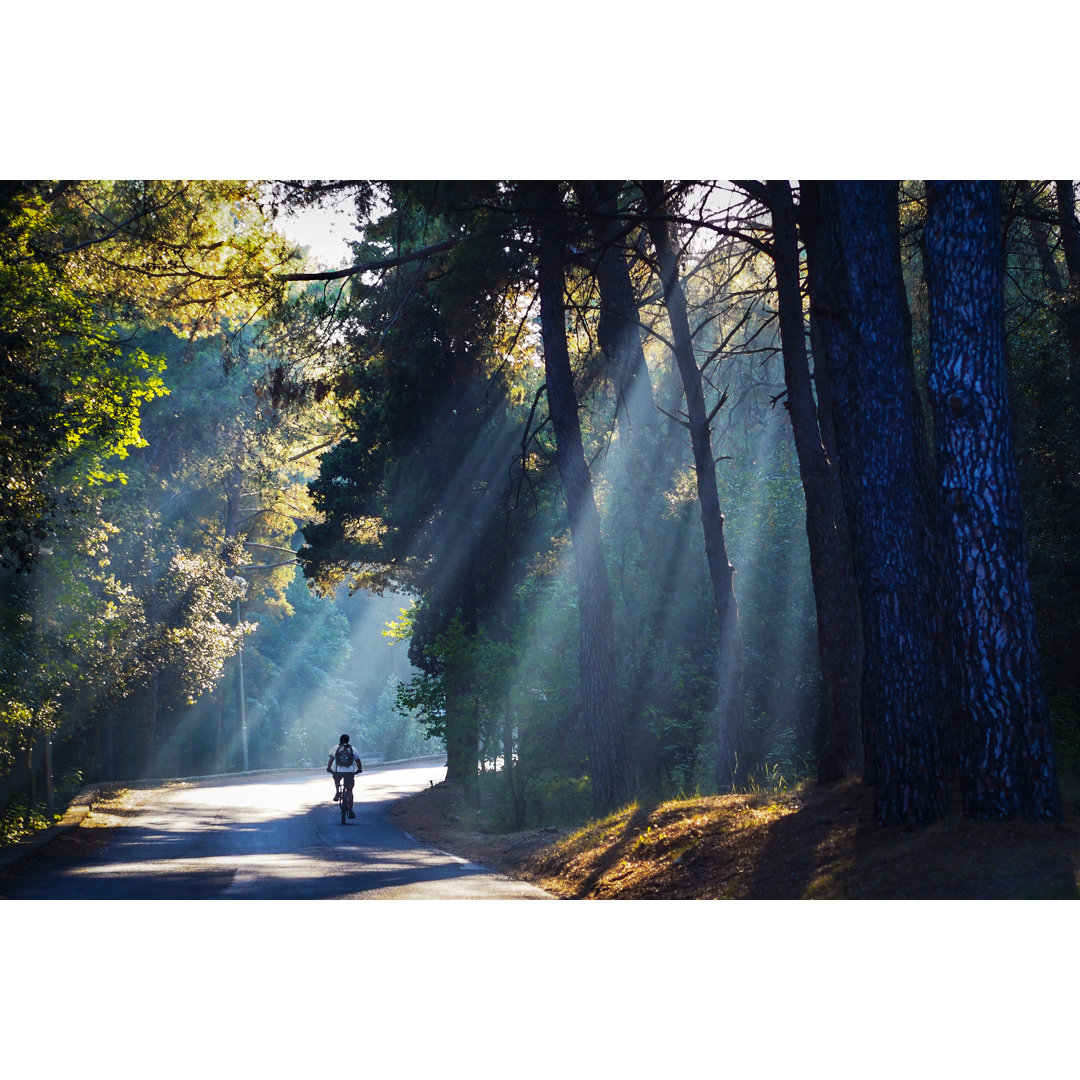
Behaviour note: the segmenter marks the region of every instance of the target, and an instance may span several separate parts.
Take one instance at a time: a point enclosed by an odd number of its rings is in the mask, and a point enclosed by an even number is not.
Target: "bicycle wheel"
[[[343,781],[340,803],[341,821],[342,825],[346,823],[349,806],[351,805],[351,794]]]

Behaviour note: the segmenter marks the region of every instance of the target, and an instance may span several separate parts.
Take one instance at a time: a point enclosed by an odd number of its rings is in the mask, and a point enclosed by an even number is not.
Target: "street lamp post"
[[[53,818],[55,806],[53,776],[52,745],[51,734],[47,734],[45,745],[45,786],[47,818],[51,822]]]
[[[243,656],[243,634],[241,628],[240,599],[236,600],[237,610],[237,627],[240,632],[239,637],[238,662],[239,676],[239,701],[240,711],[243,772],[249,771],[249,760],[248,737],[246,721],[246,709]],[[246,586],[245,580],[237,576],[237,580],[241,581]]]
[[[45,741],[45,787],[47,819],[51,822],[54,814],[55,804],[53,773],[53,749],[51,733],[47,731]],[[44,624],[49,612],[49,606],[50,600],[47,589],[47,575],[43,565],[39,566],[40,582],[41,609],[38,620],[38,632],[40,640],[44,641]],[[50,556],[55,552],[51,546],[40,546],[39,551],[42,556]]]

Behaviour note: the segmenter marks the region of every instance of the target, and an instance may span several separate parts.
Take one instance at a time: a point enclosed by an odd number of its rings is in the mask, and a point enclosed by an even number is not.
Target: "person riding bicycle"
[[[344,732],[340,737],[338,745],[331,750],[327,770],[332,773],[335,785],[334,802],[339,801],[342,796],[342,784],[350,793],[353,789],[356,774],[362,772],[362,764],[359,756],[350,743],[350,736]],[[355,813],[350,810],[349,817],[354,819]]]

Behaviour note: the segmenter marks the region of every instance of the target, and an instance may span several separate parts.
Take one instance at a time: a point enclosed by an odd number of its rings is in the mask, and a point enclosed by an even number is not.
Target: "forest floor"
[[[880,828],[873,819],[873,791],[858,781],[827,787],[809,781],[787,792],[698,797],[649,805],[637,803],[614,815],[576,829],[541,829],[509,834],[494,832],[484,825],[484,813],[464,803],[459,791],[443,783],[404,800],[393,811],[397,822],[420,841],[545,888],[562,899],[1080,899],[1080,784],[1063,784],[1064,823],[978,822],[962,816],[958,791],[953,791],[950,817],[922,829]]]

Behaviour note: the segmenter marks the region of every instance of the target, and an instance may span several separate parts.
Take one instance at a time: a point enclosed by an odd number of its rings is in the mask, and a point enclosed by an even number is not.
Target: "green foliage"
[[[0,847],[25,840],[39,830],[51,827],[62,819],[67,808],[84,783],[81,770],[70,768],[55,777],[54,796],[54,812],[50,817],[44,802],[40,797],[32,803],[27,796],[18,796],[10,800],[4,808],[0,809]]]
[[[390,674],[376,701],[365,708],[361,716],[360,729],[363,744],[371,754],[381,760],[392,761],[438,753],[442,747],[441,740],[424,731],[421,717],[401,704],[397,690],[402,684],[399,676]]]
[[[65,501],[88,486],[125,478],[106,462],[141,444],[140,412],[144,404],[163,393],[162,363],[131,341],[132,334],[149,320],[164,320],[192,335],[214,331],[224,317],[242,319],[281,293],[270,272],[286,265],[288,247],[260,222],[256,190],[249,183],[144,181],[59,182],[51,185],[7,181],[0,184],[0,340],[5,362],[0,370],[0,562],[4,566],[29,567],[39,545],[64,524]]]
[[[445,739],[447,714],[445,685],[441,676],[424,672],[415,675],[406,683],[399,684],[396,691],[396,708],[401,715],[412,718],[423,727],[425,738]]]
[[[24,569],[31,564],[41,543],[64,522],[57,519],[66,498],[76,498],[80,489],[124,476],[106,467],[108,459],[126,457],[129,447],[141,445],[139,417],[142,404],[164,393],[161,361],[121,341],[119,328],[87,293],[77,288],[59,267],[43,253],[51,225],[51,215],[41,197],[17,198],[8,184],[0,196],[0,339],[5,361],[0,367],[0,528],[0,566]]]
[[[203,556],[175,553],[158,585],[156,599],[165,614],[159,632],[147,645],[160,678],[172,676],[189,704],[214,686],[220,677],[226,659],[236,651],[238,636],[254,627],[233,628],[218,617],[243,596],[246,587],[240,580],[227,574],[226,567]]]
[[[252,181],[170,180],[70,181],[53,186],[47,196],[48,232],[39,246],[63,264],[65,276],[98,304],[106,303],[123,322],[166,326],[181,334],[199,336],[216,332],[225,318],[244,324],[259,310],[282,299],[282,287],[273,274],[293,267],[295,251],[282,237],[269,229],[261,207],[262,193]]]
[[[398,687],[396,697],[399,714],[412,718],[422,726],[426,739],[446,739],[448,731],[447,724],[456,710],[477,719],[479,739],[484,744],[497,740],[507,706],[507,676],[512,667],[512,651],[507,644],[493,641],[482,627],[475,635],[470,635],[461,617],[456,615],[445,630],[425,649],[421,662],[424,669]],[[413,627],[422,607],[403,614],[393,633],[401,634],[406,626]]]
[[[40,803],[31,809],[26,798],[18,797],[11,800],[0,813],[0,845],[17,843],[29,837],[39,830],[47,828],[55,824],[59,816],[54,814],[52,818],[48,817]]]
[[[567,827],[579,824],[590,816],[593,810],[590,781],[587,776],[573,777],[543,772],[537,775],[527,775],[523,781],[525,814],[522,824],[526,827]]]
[[[286,267],[288,245],[268,232],[257,211],[257,190],[249,183],[116,181],[0,184],[0,313],[6,362],[0,372],[0,458],[4,564],[34,572],[19,578],[0,571],[0,799],[29,779],[16,771],[45,733],[53,736],[59,769],[71,765],[111,777],[211,770],[235,762],[229,706],[237,707],[235,653],[242,635],[248,636],[250,726],[264,764],[279,764],[291,738],[321,745],[329,737],[304,725],[312,718],[281,693],[281,679],[262,679],[275,666],[250,647],[260,624],[279,626],[295,612],[287,591],[295,578],[294,539],[299,521],[312,513],[305,486],[315,466],[307,451],[325,442],[333,420],[330,401],[303,400],[294,410],[279,407],[274,360],[256,346],[256,330],[243,325],[260,305],[281,300],[283,286],[271,274]],[[348,655],[350,626],[323,619],[325,668],[311,668],[306,690],[322,676],[318,700],[331,724],[358,717],[357,685],[333,670],[336,655]]]
[[[594,814],[589,776],[569,776],[551,768],[529,773],[519,779],[521,795],[515,800],[515,792],[507,786],[504,774],[489,772],[479,778],[476,800],[483,823],[494,832],[512,832],[527,829],[549,829],[575,827],[588,820]]]

